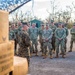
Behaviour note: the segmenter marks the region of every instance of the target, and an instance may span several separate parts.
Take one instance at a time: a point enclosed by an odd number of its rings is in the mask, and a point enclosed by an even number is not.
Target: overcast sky
[[[34,16],[37,16],[39,18],[44,19],[50,14],[46,11],[48,10],[50,12],[51,12],[51,8],[50,3],[51,0],[34,0],[34,7],[33,8],[34,12]],[[68,5],[72,5],[70,4],[74,1],[75,2],[74,0],[56,0],[56,4],[58,5],[58,9],[57,10],[62,8],[62,10],[65,10],[65,7]],[[19,9],[23,11],[24,14],[26,11],[31,11],[32,9],[32,1],[30,1],[30,2],[23,6],[21,7],[23,8]]]

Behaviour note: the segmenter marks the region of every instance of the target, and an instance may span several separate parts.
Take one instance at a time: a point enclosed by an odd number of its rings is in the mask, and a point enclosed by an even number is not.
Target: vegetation
[[[51,22],[49,21],[54,20],[56,22],[62,22],[66,23],[68,28],[71,28],[73,24],[74,20],[73,18],[72,20],[72,13],[75,14],[75,5],[73,1],[70,6],[66,6],[66,9],[64,10],[63,11],[61,7],[60,9],[58,4],[60,4],[56,1],[58,0],[50,0],[51,11],[53,12],[49,12],[49,10],[47,10],[47,11],[49,15],[45,20],[44,22]],[[18,10],[19,11],[17,11],[14,13],[15,17],[12,16],[13,21],[29,21],[35,18],[40,20],[41,20],[41,18],[39,19],[39,18],[35,16],[35,17],[32,16],[33,12],[32,11],[28,11],[24,13],[23,12]]]

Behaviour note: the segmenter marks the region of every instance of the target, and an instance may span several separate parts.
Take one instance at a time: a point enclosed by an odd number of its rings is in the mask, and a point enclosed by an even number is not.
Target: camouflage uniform
[[[9,40],[14,40],[14,32],[15,31],[11,30],[9,32]]]
[[[68,33],[69,35],[68,29],[69,28],[65,27],[64,28],[66,32],[65,44],[65,49],[64,47],[65,51],[66,53],[66,49],[67,39]]]
[[[69,34],[68,29],[66,26],[65,28],[63,24],[63,28],[64,28],[66,32],[65,42],[64,49],[66,54],[66,50],[67,48],[66,49],[67,45],[66,47],[67,42],[67,38],[68,34]],[[62,55],[62,53],[59,54]],[[61,50],[62,50],[62,49],[61,48]]]
[[[44,53],[45,58],[47,54],[47,48],[48,46],[50,56],[52,56],[52,49],[51,51],[52,47],[51,42],[52,36],[53,34],[52,29],[45,29],[42,35],[43,39],[43,43]]]
[[[29,48],[30,44],[30,39],[28,33],[25,31],[21,31],[19,37],[19,46],[20,46],[18,51],[18,55],[21,57],[23,57],[27,58],[28,62],[29,65],[30,59],[30,52]]]
[[[44,29],[41,28],[43,27],[39,28],[39,40],[40,46],[42,53],[43,56],[43,41],[42,36]],[[42,24],[42,26],[43,26],[43,25]]]
[[[62,57],[64,57],[65,52],[64,48],[65,46],[65,42],[66,32],[64,28],[57,28],[55,32],[56,42],[56,57],[58,57],[59,49],[60,44],[61,46]]]
[[[29,36],[32,43],[31,49],[31,53],[33,52],[37,52],[36,53],[37,56],[38,48],[37,50],[38,40],[37,42],[38,36],[38,32],[39,32],[37,27],[33,28],[31,26],[28,30]],[[34,47],[35,45],[35,49],[34,51]]]
[[[73,44],[74,41],[75,43],[75,28],[73,28],[75,27],[71,28],[70,32],[71,36],[70,48],[70,51],[68,52],[72,52]],[[75,25],[74,24],[74,26],[75,26]]]
[[[14,30],[15,38],[14,36],[15,45],[15,53],[16,55],[16,51],[18,42],[18,31],[19,33],[18,29],[19,28],[15,29]]]
[[[50,28],[51,28],[53,32],[52,41],[52,50],[56,51],[55,50],[55,31],[57,27],[55,25],[51,25]]]
[[[21,31],[22,27],[23,26],[19,26],[18,29],[18,31]]]

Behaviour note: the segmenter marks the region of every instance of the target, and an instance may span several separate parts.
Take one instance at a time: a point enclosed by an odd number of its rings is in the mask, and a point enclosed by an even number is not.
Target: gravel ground
[[[40,56],[36,57],[32,57],[31,59],[30,68],[30,75],[75,75],[75,52],[70,52],[72,53],[67,53],[65,60],[63,57],[62,59],[60,55],[60,58],[57,58],[49,59],[49,57],[45,58],[47,59],[42,59],[42,57]]]
[[[56,58],[50,59],[49,56],[45,59],[42,59],[40,52],[38,57],[34,56],[30,59],[30,68],[29,66],[30,71],[28,75],[75,75],[75,47],[73,47],[73,52],[70,53],[68,52],[70,44],[70,36],[71,37],[69,34],[68,38],[67,49],[66,58],[61,58],[61,54],[59,58]],[[55,57],[55,54],[52,56]],[[39,49],[39,46],[38,47]]]

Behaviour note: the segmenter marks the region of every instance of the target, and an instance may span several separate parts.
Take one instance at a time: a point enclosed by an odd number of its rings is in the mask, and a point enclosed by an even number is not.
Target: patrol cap
[[[27,22],[22,22],[23,27],[25,25],[27,25]]]
[[[59,27],[59,25],[63,25],[60,21],[58,24]]]
[[[51,20],[51,23],[55,22],[53,21],[55,20]]]

